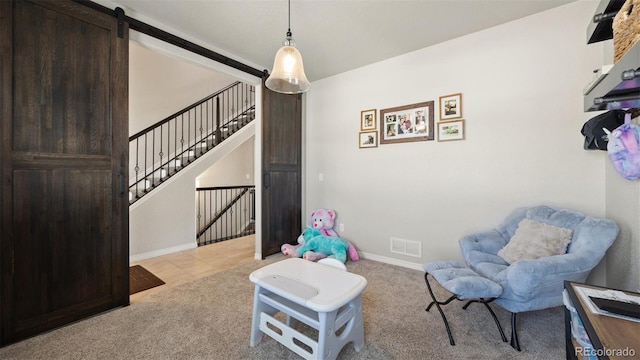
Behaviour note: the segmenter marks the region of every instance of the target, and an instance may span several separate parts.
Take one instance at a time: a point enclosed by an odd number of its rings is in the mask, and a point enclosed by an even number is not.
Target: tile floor
[[[133,262],[129,265],[141,265],[165,282],[165,284],[130,296],[130,302],[132,303],[150,294],[160,292],[168,288],[188,282],[226,270],[240,264],[253,261],[255,252],[255,235],[221,242],[154,258]]]

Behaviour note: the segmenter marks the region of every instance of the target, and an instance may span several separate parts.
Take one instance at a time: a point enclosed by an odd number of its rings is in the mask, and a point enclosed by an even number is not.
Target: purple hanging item
[[[627,180],[636,180],[640,178],[640,126],[631,123],[631,112],[625,115],[625,123],[608,134],[608,140],[607,149],[609,158],[617,172]]]

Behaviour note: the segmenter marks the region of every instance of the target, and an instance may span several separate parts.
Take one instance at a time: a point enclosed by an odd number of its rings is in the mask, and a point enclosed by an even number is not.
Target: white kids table
[[[364,343],[364,337],[361,294],[367,284],[367,280],[362,276],[329,266],[298,258],[290,258],[266,266],[251,273],[249,278],[255,285],[252,324],[250,343],[252,347],[261,342],[263,332],[306,359],[335,359],[340,351],[347,343],[352,342],[356,351],[360,351]],[[294,328],[297,320],[319,331],[317,341],[301,333]],[[286,324],[279,321],[272,316],[279,312],[286,314]]]

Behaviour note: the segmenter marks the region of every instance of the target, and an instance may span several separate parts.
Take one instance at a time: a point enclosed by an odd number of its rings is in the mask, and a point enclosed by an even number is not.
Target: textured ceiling
[[[310,81],[317,80],[517,19],[577,0],[415,0],[411,1],[389,0],[292,0],[291,5],[291,29],[297,47],[302,54],[306,73]],[[288,25],[288,6],[285,0],[95,0],[109,8],[122,7],[127,15],[148,23],[259,69],[271,69],[273,57],[284,39]]]

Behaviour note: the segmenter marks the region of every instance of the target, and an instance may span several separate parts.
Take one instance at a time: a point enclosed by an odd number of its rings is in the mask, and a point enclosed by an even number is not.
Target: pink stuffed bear
[[[311,213],[311,227],[321,232],[321,234],[328,236],[337,237],[337,233],[333,230],[334,222],[336,215],[335,211],[331,210],[323,209],[317,209]]]
[[[309,227],[314,230],[320,232],[320,234],[332,237],[339,237],[333,229],[336,214],[334,210],[328,209],[317,209],[311,213],[311,223]],[[288,256],[298,257],[297,249],[305,243],[304,233],[298,237],[298,245],[284,244],[281,248],[282,253]],[[352,261],[358,261],[359,257],[358,253],[354,246],[348,241],[348,246],[347,253]],[[315,253],[308,252],[305,257],[306,259],[314,261],[325,257],[329,254]]]

